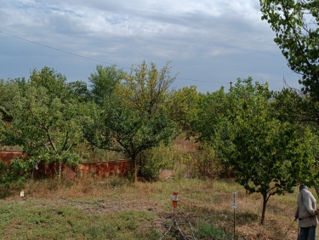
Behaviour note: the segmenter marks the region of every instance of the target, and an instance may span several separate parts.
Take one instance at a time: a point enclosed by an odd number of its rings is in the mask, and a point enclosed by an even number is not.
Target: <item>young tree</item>
[[[11,124],[1,132],[5,135],[5,139],[8,144],[18,145],[22,147],[24,152],[30,156],[27,162],[31,168],[35,168],[39,162],[58,162],[58,176],[61,177],[62,163],[74,164],[80,159],[75,151],[75,147],[81,139],[81,130],[79,120],[79,114],[76,100],[67,86],[65,77],[51,69],[45,66],[41,71],[35,70],[32,73],[29,81],[21,85],[13,100],[15,104],[14,109],[12,112],[13,120]]]
[[[261,224],[264,223],[267,204],[270,197],[274,195],[292,191],[294,186],[303,179],[311,179],[314,175],[313,166],[316,162],[314,149],[312,145],[315,141],[315,137],[309,130],[301,131],[298,125],[285,121],[281,121],[273,114],[272,95],[268,89],[267,85],[253,84],[251,78],[243,81],[239,79],[226,95],[220,105],[216,103],[212,109],[216,113],[209,118],[203,118],[204,121],[200,124],[199,140],[210,141],[216,151],[218,156],[223,158],[223,163],[231,167],[235,174],[236,180],[250,193],[257,192],[261,194],[263,198],[263,204],[261,220]],[[209,125],[211,118],[213,123]],[[207,129],[205,132],[205,125]]]
[[[275,41],[288,61],[289,67],[294,71],[302,75],[300,83],[304,85],[303,89],[305,93],[309,93],[317,102],[319,99],[319,30],[319,5],[318,0],[260,0],[262,14],[262,19],[267,20],[276,35]]]
[[[315,158],[311,151],[311,141],[314,137],[310,131],[306,131],[301,137],[297,132],[297,128],[289,123],[280,121],[275,119],[269,119],[267,111],[258,108],[257,113],[253,110],[237,117],[233,130],[234,134],[232,141],[234,148],[233,156],[229,159],[229,163],[235,172],[236,178],[239,183],[245,187],[250,193],[257,192],[261,194],[263,198],[261,224],[265,223],[264,222],[267,204],[270,197],[277,194],[282,194],[293,191],[293,187],[299,182],[301,176],[306,177],[312,169],[315,162]],[[302,174],[306,170],[307,174]]]
[[[275,92],[274,96],[274,100],[272,103],[272,108],[276,110],[272,112],[274,116],[281,121],[286,121],[298,125],[300,129],[309,128],[316,137],[312,140],[311,149],[316,161],[313,166],[308,169],[310,173],[308,176],[306,185],[310,186],[314,186],[316,190],[318,197],[319,195],[319,181],[318,174],[311,174],[315,172],[319,173],[318,137],[319,135],[318,129],[319,121],[319,102],[315,101],[308,96],[300,93],[295,90],[291,89],[284,89],[279,92]],[[300,177],[300,182],[304,182],[304,177]],[[312,175],[312,179],[308,178]]]

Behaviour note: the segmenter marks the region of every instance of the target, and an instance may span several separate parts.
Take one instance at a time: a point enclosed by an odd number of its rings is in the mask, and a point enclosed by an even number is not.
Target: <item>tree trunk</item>
[[[267,198],[267,194],[263,194],[263,203],[262,214],[260,224],[263,225],[264,225],[265,215],[267,204],[268,199]]]
[[[58,171],[58,175],[59,181],[61,179],[62,169],[62,162],[60,159],[59,163],[59,167],[58,165],[59,169]]]
[[[137,166],[137,162],[136,157],[132,157],[131,159],[132,163],[131,170],[133,178],[133,183],[136,183],[138,181],[137,176],[137,169],[138,171]]]

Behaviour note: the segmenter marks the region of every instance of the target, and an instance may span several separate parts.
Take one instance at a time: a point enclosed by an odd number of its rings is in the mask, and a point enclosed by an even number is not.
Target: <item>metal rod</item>
[[[234,240],[236,240],[236,211],[234,208]]]
[[[233,220],[234,224],[233,235],[234,233],[233,239],[236,240],[236,207],[237,209],[236,200],[236,192],[233,192],[233,215],[234,219]]]

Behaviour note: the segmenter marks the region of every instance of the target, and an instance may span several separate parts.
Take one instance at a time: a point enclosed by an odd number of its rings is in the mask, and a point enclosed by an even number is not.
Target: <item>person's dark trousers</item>
[[[304,228],[300,228],[300,231],[298,236],[298,240],[316,240],[316,226],[311,226],[313,227]]]

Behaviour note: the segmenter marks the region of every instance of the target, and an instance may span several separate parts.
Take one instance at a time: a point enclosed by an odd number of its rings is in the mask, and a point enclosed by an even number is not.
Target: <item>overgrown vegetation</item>
[[[133,184],[126,180],[118,178],[98,179],[84,178],[72,182],[47,179],[39,181],[28,181],[24,187],[25,193],[25,199],[21,199],[18,195],[19,191],[5,200],[0,200],[0,233],[3,239],[112,239],[116,240],[125,239],[140,240],[159,239],[171,224],[172,209],[171,204],[171,197],[172,191],[178,191],[180,198],[177,209],[178,214],[186,216],[191,223],[197,239],[218,239],[223,240],[232,239],[233,227],[232,192],[237,190],[238,198],[236,235],[241,239],[259,240],[263,239],[282,240],[294,215],[296,193],[272,198],[269,203],[269,209],[268,221],[262,226],[256,222],[260,213],[260,203],[261,197],[257,194],[247,195],[243,187],[231,180],[208,180],[188,179],[139,183]],[[290,229],[287,239],[293,239],[296,235],[298,227],[296,222]],[[185,232],[189,231],[189,226],[181,225]]]
[[[251,239],[281,239],[296,233],[282,227],[293,216],[295,201],[294,189],[299,183],[314,187],[319,195],[319,37],[318,27],[319,11],[317,0],[260,0],[262,19],[267,20],[276,35],[275,40],[292,70],[301,74],[302,91],[291,89],[276,91],[269,90],[268,85],[255,82],[250,78],[240,79],[228,89],[222,87],[215,92],[199,93],[194,85],[172,91],[170,86],[176,78],[169,63],[158,69],[155,63],[135,65],[127,72],[114,66],[106,67],[99,65],[89,77],[89,85],[83,81],[68,82],[65,76],[48,67],[39,70],[34,69],[28,78],[0,80],[0,148],[5,149],[15,148],[23,151],[23,156],[8,163],[0,162],[0,198],[7,198],[0,201],[0,233],[3,239],[158,239],[171,223],[170,195],[172,191],[179,191],[181,198],[178,212],[190,219],[198,239],[231,239],[232,227],[231,192],[238,191],[239,203],[237,235]],[[125,158],[131,160],[131,178],[136,184],[124,178],[99,179],[95,178],[80,179],[70,182],[61,179],[63,163],[75,168],[79,162],[114,160]],[[33,174],[40,164],[48,165],[54,163],[58,179],[33,180]],[[22,200],[14,197],[23,188],[27,197]],[[168,182],[157,181],[165,169],[167,176]],[[269,221],[265,221],[266,208],[268,212]],[[255,224],[259,215],[261,225]],[[171,239],[177,238],[172,232]],[[144,183],[137,183],[138,178]],[[218,180],[226,177],[231,179]]]
[[[176,178],[215,178],[219,176],[233,176],[250,193],[259,192],[263,197],[261,223],[264,223],[267,204],[271,196],[292,191],[293,187],[300,183],[317,187],[319,175],[318,145],[317,125],[303,119],[312,118],[316,108],[308,107],[309,97],[301,95],[294,91],[285,89],[279,92],[270,91],[267,84],[254,83],[252,79],[239,80],[227,91],[223,88],[215,92],[200,93],[193,87],[170,91],[169,86],[176,78],[171,76],[171,68],[167,64],[159,70],[153,62],[149,66],[144,62],[127,73],[113,66],[109,67],[97,66],[97,72],[90,75],[91,89],[83,82],[68,83],[63,75],[47,67],[39,71],[35,69],[28,80],[20,79],[1,82],[0,90],[3,94],[1,105],[1,145],[19,145],[28,158],[12,161],[10,166],[3,166],[2,171],[1,183],[5,184],[30,177],[39,164],[57,163],[57,177],[61,177],[62,163],[74,166],[80,161],[84,161],[94,155],[109,156],[110,152],[117,152],[122,155],[112,155],[131,159],[131,175],[134,182],[140,179],[151,181],[157,180],[161,169],[172,169]],[[171,143],[179,135],[197,142],[192,151],[176,150]],[[291,101],[297,102],[293,107]],[[17,91],[12,95],[12,89]],[[15,101],[9,101],[11,96]]]

